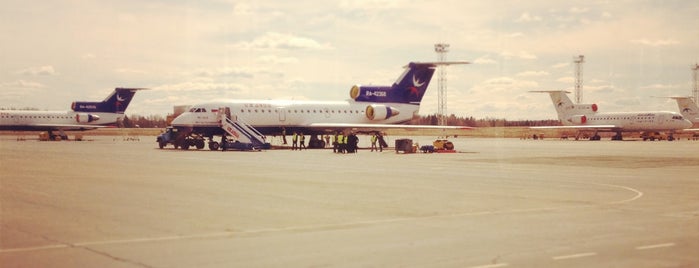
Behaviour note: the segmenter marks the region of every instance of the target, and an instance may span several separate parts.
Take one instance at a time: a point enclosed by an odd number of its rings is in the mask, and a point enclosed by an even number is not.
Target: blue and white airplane
[[[123,118],[125,111],[137,91],[143,88],[116,88],[105,100],[98,102],[77,101],[72,103],[70,111],[38,111],[10,110],[0,111],[0,130],[25,131],[48,131],[50,139],[55,138],[53,131],[60,131],[63,139],[67,138],[63,131],[74,130],[82,131],[116,125],[117,122]]]
[[[558,114],[559,119],[563,126],[538,127],[530,127],[533,129],[571,129],[593,131],[595,133],[590,140],[600,140],[599,132],[614,132],[617,134],[611,140],[623,140],[622,132],[642,132],[646,134],[653,132],[669,132],[668,140],[674,140],[673,136],[674,132],[684,130],[692,126],[691,122],[685,119],[682,115],[675,112],[663,111],[617,112],[598,112],[598,106],[595,104],[574,104],[567,95],[567,91],[554,90],[556,91],[531,91],[538,93],[548,93]]]
[[[403,73],[392,86],[366,86],[356,85],[350,88],[350,99],[343,101],[306,101],[284,100],[235,100],[220,102],[210,102],[193,105],[190,110],[176,117],[171,124],[182,135],[190,135],[185,139],[209,137],[209,148],[219,148],[212,136],[225,136],[218,114],[221,109],[229,110],[237,120],[245,122],[265,135],[289,134],[296,132],[311,136],[309,147],[324,147],[325,143],[315,136],[320,134],[342,132],[371,132],[386,129],[469,129],[471,127],[451,126],[403,125],[417,115],[421,100],[438,65],[468,64],[468,62],[410,62]]]

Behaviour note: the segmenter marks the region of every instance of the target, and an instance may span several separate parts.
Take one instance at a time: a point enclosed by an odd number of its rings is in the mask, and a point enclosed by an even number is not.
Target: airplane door
[[[286,120],[286,109],[284,107],[280,107],[278,108],[279,112],[279,121],[281,122],[285,122]]]

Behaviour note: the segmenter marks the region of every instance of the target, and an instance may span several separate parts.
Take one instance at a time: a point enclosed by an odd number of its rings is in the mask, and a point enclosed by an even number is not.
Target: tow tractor
[[[420,150],[424,153],[453,153],[457,152],[454,149],[454,145],[451,141],[444,139],[438,139],[433,142],[433,145],[429,145],[421,146]]]

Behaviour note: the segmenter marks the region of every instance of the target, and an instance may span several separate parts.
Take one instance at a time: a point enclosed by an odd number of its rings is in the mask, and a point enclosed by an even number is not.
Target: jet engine
[[[75,115],[76,122],[81,123],[87,123],[99,120],[101,118],[97,115],[95,115],[84,113],[79,113]]]
[[[568,118],[569,123],[570,122],[577,125],[585,124],[587,121],[587,117],[584,115],[574,115]]]
[[[397,115],[400,113],[398,109],[391,107],[383,105],[375,104],[371,104],[373,105],[368,105],[366,108],[365,113],[368,119],[373,120],[384,120]]]
[[[598,106],[595,104],[576,104],[575,103],[574,108],[577,112],[585,113],[589,113],[590,111],[595,112],[599,111],[598,110]]]

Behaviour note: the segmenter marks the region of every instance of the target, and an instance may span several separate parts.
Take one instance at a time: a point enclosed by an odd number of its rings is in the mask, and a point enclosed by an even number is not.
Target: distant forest
[[[556,119],[542,120],[517,120],[513,121],[504,119],[487,118],[481,119],[477,119],[473,117],[461,117],[453,114],[447,117],[447,125],[452,126],[488,127],[518,127],[541,126],[556,126],[560,125],[560,121]],[[143,116],[139,115],[124,116],[125,117],[120,127],[131,128],[162,128],[166,127],[171,119],[172,115],[165,117],[158,115]],[[434,114],[421,116],[410,121],[408,124],[413,125],[438,125],[438,115]],[[0,110],[40,110],[33,108],[9,109],[0,107]]]
[[[520,120],[514,121],[503,119],[486,118],[484,119],[476,119],[473,117],[459,117],[453,114],[447,118],[447,124],[451,126],[489,127],[518,127],[541,126],[556,126],[561,125],[559,121],[554,119],[548,120]],[[145,116],[147,117],[137,115],[126,116],[123,122],[123,127],[130,128],[140,127],[141,128],[161,128],[166,126],[168,122],[168,118],[157,115]],[[409,122],[410,125],[438,125],[438,116],[435,114],[417,117]]]

